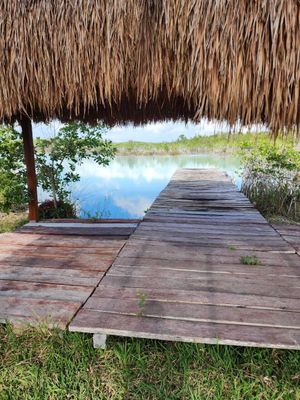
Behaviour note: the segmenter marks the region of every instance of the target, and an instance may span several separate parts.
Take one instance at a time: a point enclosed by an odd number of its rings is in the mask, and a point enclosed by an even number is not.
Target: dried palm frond
[[[0,120],[13,120],[24,112],[35,120],[68,119],[81,119],[89,121],[102,119],[109,125],[131,121],[137,124],[152,120],[172,119],[199,120],[203,117],[216,120],[226,120],[232,125],[238,121],[243,124],[264,123],[275,132],[282,128],[299,129],[300,122],[300,0],[87,0],[2,0],[0,4]]]

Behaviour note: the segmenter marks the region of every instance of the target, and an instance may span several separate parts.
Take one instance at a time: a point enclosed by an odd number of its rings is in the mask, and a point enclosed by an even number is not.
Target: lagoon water
[[[161,156],[117,156],[108,167],[103,167],[89,161],[84,163],[77,169],[81,177],[81,181],[71,186],[72,198],[78,205],[80,218],[141,218],[160,192],[167,184],[176,169],[185,167],[198,168],[218,168],[227,172],[235,181],[239,187],[240,181],[238,174],[240,163],[238,157],[227,156],[216,154],[198,154],[196,155]]]

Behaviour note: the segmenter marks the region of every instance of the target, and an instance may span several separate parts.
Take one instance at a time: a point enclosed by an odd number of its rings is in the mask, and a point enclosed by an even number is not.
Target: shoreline
[[[233,150],[224,150],[204,148],[183,150],[181,151],[156,151],[140,149],[140,150],[126,150],[121,148],[116,151],[116,156],[175,156],[188,155],[190,156],[195,155],[195,156],[203,154],[219,155],[230,156],[237,155],[237,151]]]
[[[209,136],[195,136],[191,138],[187,138],[182,135],[178,140],[171,142],[153,142],[131,141],[118,143],[114,143],[117,151],[115,155],[132,156],[151,156],[168,155],[172,156],[179,155],[205,154],[226,155],[237,155],[242,148],[253,148],[261,144],[274,145],[274,140],[269,133],[263,132],[258,133],[235,133],[230,135],[222,133],[216,134]],[[276,146],[292,145],[291,146],[299,149],[300,142],[291,136],[287,138],[278,137],[276,140]]]

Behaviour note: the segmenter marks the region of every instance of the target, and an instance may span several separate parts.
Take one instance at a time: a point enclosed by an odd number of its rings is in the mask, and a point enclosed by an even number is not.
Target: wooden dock
[[[71,331],[88,332],[98,335],[115,335],[145,338],[295,349],[300,349],[300,226],[269,225],[224,173],[214,170],[185,169],[177,171],[168,185],[157,198],[141,223],[137,221],[60,221],[26,225],[17,232],[0,235],[0,322],[11,321],[14,325],[45,323],[51,326],[69,327]]]
[[[205,343],[213,343],[295,349],[300,349],[300,258],[294,247],[275,230],[237,189],[226,175],[220,171],[184,169],[176,172],[172,179],[153,204],[142,222],[131,236],[96,289],[75,317],[68,328],[72,331],[87,332],[96,334],[111,335]]]
[[[41,323],[65,328],[80,308],[90,296],[128,238],[138,224],[126,222],[121,223],[99,224],[73,223],[54,223],[28,224],[18,231],[13,233],[0,234],[0,322],[8,321],[16,325],[25,324],[37,324]]]
[[[293,247],[300,257],[300,224],[296,225],[278,224],[272,224],[273,228],[280,234],[283,239]]]

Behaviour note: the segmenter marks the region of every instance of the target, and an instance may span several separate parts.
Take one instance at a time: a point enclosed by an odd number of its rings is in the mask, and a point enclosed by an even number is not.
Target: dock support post
[[[94,348],[106,349],[106,343],[107,335],[105,334],[93,334],[93,344]]]
[[[34,149],[32,130],[32,125],[31,120],[27,115],[22,115],[19,120],[20,125],[22,130],[23,143],[26,168],[28,188],[29,194],[29,221],[38,221],[38,205],[37,186],[37,182],[35,166]]]

